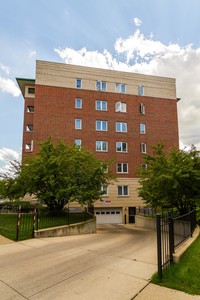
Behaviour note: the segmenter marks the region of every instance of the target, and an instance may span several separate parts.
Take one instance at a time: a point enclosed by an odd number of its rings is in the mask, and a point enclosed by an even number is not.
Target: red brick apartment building
[[[75,143],[88,149],[95,154],[98,159],[115,159],[112,169],[118,180],[111,185],[102,187],[106,192],[102,201],[95,202],[95,212],[98,223],[134,223],[135,208],[144,204],[138,196],[137,189],[138,185],[137,170],[142,164],[143,154],[151,152],[151,145],[156,145],[160,142],[165,144],[167,148],[178,147],[178,133],[177,104],[175,79],[155,76],[110,70],[43,61],[36,61],[36,79],[26,79],[16,78],[25,101],[24,108],[23,155],[32,155],[38,151],[38,142],[47,140],[50,136],[54,139],[60,139],[69,144]]]

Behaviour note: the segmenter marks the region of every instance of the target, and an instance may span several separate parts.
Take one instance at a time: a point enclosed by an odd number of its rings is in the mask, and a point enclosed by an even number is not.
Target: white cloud
[[[15,97],[18,97],[20,94],[20,92],[19,88],[18,88],[13,80],[4,78],[2,77],[0,77],[0,90],[3,90],[1,91],[6,92],[11,94]]]
[[[16,151],[8,148],[0,148],[0,162],[4,163],[2,167],[0,167],[0,176],[1,178],[1,174],[8,174],[12,176],[13,176],[13,174],[10,169],[11,165],[10,163],[16,160],[17,161],[21,161],[21,151],[19,152]]]
[[[146,37],[137,29],[134,33],[126,39],[120,38],[117,39],[114,46],[115,50],[114,56],[105,49],[102,53],[97,51],[89,51],[85,48],[76,51],[76,50],[69,48],[59,49],[55,49],[59,56],[67,63],[111,69],[163,76],[176,78],[177,86],[177,97],[181,98],[178,104],[178,110],[180,139],[183,144],[189,147],[193,144],[199,149],[200,149],[200,90],[200,48],[195,50],[192,44],[187,45],[183,47],[176,43],[165,44],[160,41],[154,39],[153,35]]]
[[[139,27],[140,25],[141,27],[142,21],[138,18],[134,18],[133,21],[135,25]]]
[[[20,154],[14,150],[7,148],[3,148],[5,147],[1,148],[0,149],[0,161],[7,162],[5,163],[15,160],[20,160]]]
[[[8,76],[10,73],[10,68],[9,67],[2,64],[0,64],[0,70],[4,71]]]
[[[28,56],[30,58],[32,58],[36,56],[36,50],[33,50],[32,52],[31,50]]]

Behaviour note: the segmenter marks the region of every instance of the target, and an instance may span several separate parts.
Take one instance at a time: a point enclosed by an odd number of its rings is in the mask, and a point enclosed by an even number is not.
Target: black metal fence
[[[173,261],[173,254],[176,248],[193,234],[196,226],[196,214],[195,210],[187,214],[177,217],[172,217],[171,213],[163,215],[157,214],[156,218],[157,238],[157,250],[158,270],[158,274],[161,279],[162,277],[162,273],[163,269],[170,266]]]
[[[159,211],[150,207],[138,207],[137,210],[137,214],[145,216],[148,216],[155,217],[158,212],[159,214]]]
[[[193,211],[184,215],[176,217],[172,219],[173,223],[174,239],[174,249],[175,249],[182,243],[187,239],[192,236],[193,233],[195,229],[197,223],[196,216],[196,212],[194,209]]]
[[[34,237],[34,230],[37,230],[47,228],[54,227],[76,223],[85,221],[91,218],[91,214],[86,211],[82,212],[76,212],[70,213],[69,210],[62,212],[53,212],[36,209],[31,208],[25,211],[19,207],[15,207],[7,207],[6,209],[0,210],[0,234],[10,239],[15,240],[21,240],[28,239]]]

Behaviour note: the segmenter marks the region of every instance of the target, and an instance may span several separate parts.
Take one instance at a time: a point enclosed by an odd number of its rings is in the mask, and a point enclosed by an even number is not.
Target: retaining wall
[[[93,219],[83,222],[74,224],[61,226],[57,227],[48,228],[35,231],[34,232],[34,237],[36,238],[55,237],[62,236],[79,235],[84,234],[95,233],[96,231],[96,218],[93,218]]]
[[[138,228],[139,227],[150,229],[156,229],[156,218],[146,217],[138,215],[136,215],[135,218],[135,224]]]

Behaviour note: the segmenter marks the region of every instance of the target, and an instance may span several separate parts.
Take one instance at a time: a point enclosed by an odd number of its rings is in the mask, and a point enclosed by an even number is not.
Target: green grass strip
[[[182,291],[189,294],[196,295],[200,295],[200,235],[195,242],[188,248],[183,257],[179,263],[173,263],[170,268],[163,270],[163,277],[161,281],[156,273],[154,274],[151,282],[159,285],[178,290]]]

